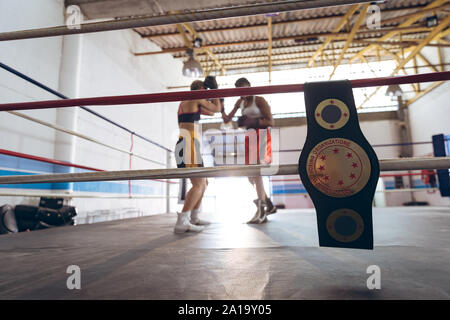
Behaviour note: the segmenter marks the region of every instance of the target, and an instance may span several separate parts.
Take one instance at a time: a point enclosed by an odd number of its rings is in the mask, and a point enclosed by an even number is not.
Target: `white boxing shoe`
[[[190,222],[190,215],[191,213],[192,212],[189,211],[185,212],[177,213],[178,216],[176,224],[174,228],[174,233],[184,233],[190,231],[195,232],[199,232],[203,231],[204,227],[195,225]]]
[[[199,226],[205,225],[209,225],[212,224],[208,221],[200,219],[198,216],[200,212],[198,209],[193,209],[191,213],[190,220],[191,224],[193,224]]]
[[[264,207],[264,202],[261,200],[258,199],[254,200],[254,202],[257,207],[257,210],[255,214],[251,220],[246,223],[253,224],[257,224],[268,221],[267,220],[267,216]]]

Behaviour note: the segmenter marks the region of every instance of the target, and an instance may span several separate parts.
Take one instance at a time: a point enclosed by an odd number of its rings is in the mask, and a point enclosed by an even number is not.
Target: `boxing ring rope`
[[[146,94],[115,96],[70,99],[64,100],[52,100],[32,102],[14,103],[0,104],[0,111],[19,110],[50,109],[54,108],[73,107],[84,105],[111,106],[116,105],[173,102],[200,99],[206,99],[221,98],[239,96],[247,96],[259,94],[276,94],[283,93],[304,92],[304,84],[291,84],[289,85],[279,85],[222,89],[185,91]],[[420,83],[437,81],[450,80],[450,71],[402,76],[349,80],[353,88],[372,87],[384,86],[386,85]]]
[[[0,68],[1,68],[34,85],[58,97],[64,99],[69,99],[68,97],[35,80],[13,68],[4,64],[0,62]],[[122,129],[127,132],[144,140],[158,147],[167,151],[168,153],[173,151],[155,142],[150,139],[135,132],[104,116],[85,106],[80,106],[80,108],[96,116],[117,127]]]
[[[12,151],[3,149],[0,149],[0,154],[16,157],[21,158],[37,161],[53,164],[62,166],[78,168],[87,170],[96,171],[105,171],[100,169],[99,169],[81,165],[73,164],[73,163],[56,160],[27,154]]]
[[[412,176],[420,176],[423,174],[421,173],[399,173],[397,174],[380,174],[380,178],[391,177],[395,177]],[[296,179],[271,179],[272,182],[290,182],[295,181],[299,182],[302,181],[298,178],[294,178]]]
[[[76,182],[126,180],[161,179],[213,177],[246,176],[275,175],[293,175],[298,174],[298,164],[276,166],[260,165],[223,167],[167,169],[137,170],[80,173],[21,176],[12,176],[0,177],[0,184]],[[294,84],[290,85],[282,85],[258,87],[248,87],[228,89],[202,90],[119,96],[58,100],[18,103],[0,104],[0,111],[40,109],[71,107],[88,104],[93,105],[113,105],[146,103],[169,102],[184,100],[202,99],[263,94],[298,92],[303,91],[304,84]],[[356,88],[397,84],[407,84],[411,83],[450,80],[450,71],[415,75],[350,80],[351,86]],[[448,169],[450,165],[450,157],[438,157],[436,158],[409,158],[380,160],[380,170],[386,171],[429,169]],[[94,139],[74,133],[76,135],[92,141]],[[120,151],[130,154],[130,152],[118,149]],[[59,128],[68,133],[68,129]],[[100,141],[94,141],[103,145]],[[272,173],[276,167],[276,173]]]
[[[382,144],[372,145],[373,148],[382,147],[391,147],[400,146],[411,145],[415,145],[432,144],[432,141],[425,141],[421,142],[412,142],[398,143],[386,144]],[[280,152],[278,153],[287,152],[299,152],[303,150],[301,149],[285,149],[283,150],[277,150],[279,151],[274,150],[273,152]],[[446,141],[449,139],[445,139]]]
[[[78,168],[88,170],[100,172],[104,172],[105,170],[100,169],[81,165],[71,163],[47,158],[43,157],[36,156],[28,154],[21,153],[9,150],[1,149],[0,150],[0,154],[21,158],[37,161],[53,164],[62,166]],[[174,184],[178,184],[175,182],[157,179],[153,179],[151,180],[167,183]]]
[[[225,8],[223,9],[211,9],[194,12],[180,13],[157,16],[147,16],[135,18],[125,18],[99,22],[80,24],[80,28],[70,28],[67,26],[63,26],[7,32],[0,33],[0,41],[4,41],[66,35],[128,29],[162,25],[183,23],[226,18],[264,14],[284,12],[316,8],[345,5],[363,3],[368,2],[364,0],[323,0],[307,1],[299,0],[286,1],[273,3],[256,4]]]
[[[440,188],[407,188],[403,189],[394,189],[378,190],[374,192],[379,193],[390,193],[409,192],[421,192],[434,193],[440,190],[438,189]]]
[[[73,135],[85,140],[95,143],[114,150],[123,153],[134,156],[141,159],[154,163],[159,165],[166,166],[166,164],[146,157],[129,151],[127,150],[112,146],[102,142],[96,139],[76,132],[72,130],[66,129],[60,126],[49,123],[24,114],[13,111],[9,111],[7,112],[14,115],[31,121],[48,127],[58,131]]]
[[[422,142],[412,142],[400,143],[386,144],[382,144],[370,145],[374,148],[383,147],[391,147],[409,145],[416,145],[431,144],[434,142],[430,141],[426,141]],[[289,149],[277,150],[273,150],[271,151],[275,153],[292,152],[300,152],[303,150],[299,148],[300,149]],[[242,143],[225,143],[225,145],[245,145]],[[202,155],[207,156],[205,155],[209,156],[213,154],[210,153],[202,153]],[[444,140],[449,141],[450,139],[446,139]]]
[[[390,189],[380,190],[376,190],[375,193],[392,193],[411,192],[421,192],[434,193],[440,190],[438,189],[440,188],[406,188],[402,189]],[[300,194],[306,194],[306,192],[303,193],[301,192],[297,193],[292,193],[284,194],[281,196],[286,197],[293,196],[297,196]],[[279,194],[270,194],[273,196],[279,196]]]
[[[298,174],[298,164],[291,164],[275,166],[273,165],[225,166],[192,168],[160,169],[97,172],[79,173],[49,174],[26,176],[8,176],[0,177],[0,184],[50,183],[67,182],[111,181],[130,180],[159,179],[198,178],[252,176],[294,175]],[[413,158],[387,159],[379,161],[381,171],[413,170],[424,169],[446,169],[450,168],[450,157],[438,157],[434,158]]]
[[[44,193],[24,192],[20,191],[20,193],[14,192],[6,192],[0,191],[0,197],[37,197],[60,198],[64,198],[69,199],[73,198],[88,199],[145,199],[155,199],[178,198],[178,196],[156,195],[133,195],[131,196],[127,195],[123,195],[91,194],[69,193],[70,194],[64,193]]]

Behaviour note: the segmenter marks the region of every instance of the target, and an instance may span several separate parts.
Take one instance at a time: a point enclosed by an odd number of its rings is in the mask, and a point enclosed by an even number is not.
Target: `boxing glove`
[[[209,89],[218,89],[218,85],[215,77],[213,76],[207,76],[204,81],[204,85]]]

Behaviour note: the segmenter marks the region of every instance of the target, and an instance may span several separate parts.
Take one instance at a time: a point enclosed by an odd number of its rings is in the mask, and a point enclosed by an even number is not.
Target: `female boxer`
[[[182,101],[179,106],[178,113],[178,121],[180,132],[179,139],[175,148],[175,155],[178,168],[182,168],[203,167],[203,161],[201,156],[200,143],[201,139],[200,128],[198,123],[201,114],[208,115],[214,115],[215,112],[221,112],[220,103],[218,99],[213,99],[212,102],[202,99],[196,100]],[[209,222],[199,219],[198,215],[202,200],[207,184],[207,178],[190,178],[192,186],[186,195],[182,212],[177,214],[178,216],[174,231],[176,233],[181,233],[189,231],[199,232],[203,230],[202,225],[207,225]],[[200,90],[210,88],[217,88],[217,84],[214,77],[206,77],[205,82],[198,80],[191,83],[191,90]]]
[[[266,100],[262,97],[258,96],[243,96],[236,102],[232,112],[228,115],[222,110],[222,117],[225,123],[229,123],[239,108],[241,111],[242,115],[238,120],[238,126],[246,128],[247,132],[245,138],[245,161],[246,165],[253,164],[270,164],[272,159],[271,146],[271,138],[269,129],[274,123],[270,107]],[[254,200],[257,210],[254,216],[248,223],[261,223],[267,221],[267,215],[276,212],[276,208],[272,203],[265,191],[263,185],[262,176],[257,177],[249,177],[250,182],[256,189],[258,199]],[[235,82],[235,87],[251,87],[250,82],[245,78],[240,78]],[[256,156],[255,162],[251,160],[251,155]]]

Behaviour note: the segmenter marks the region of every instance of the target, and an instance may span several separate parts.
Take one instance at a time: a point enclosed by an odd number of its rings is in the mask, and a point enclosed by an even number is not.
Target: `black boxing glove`
[[[206,88],[211,89],[218,89],[218,85],[215,76],[207,76],[204,81],[204,84]]]
[[[247,121],[247,116],[243,115],[245,116],[242,116],[238,117],[237,123],[238,127],[244,127],[245,125],[246,119]]]
[[[244,115],[239,117],[237,122],[238,126],[239,127],[243,127],[257,129],[259,126],[259,119],[257,118],[248,118],[248,117]]]

